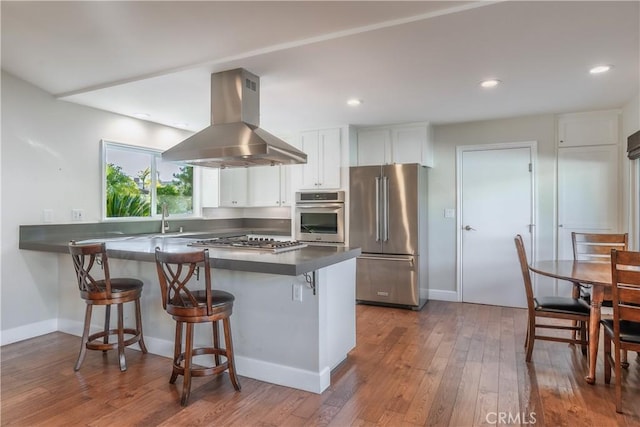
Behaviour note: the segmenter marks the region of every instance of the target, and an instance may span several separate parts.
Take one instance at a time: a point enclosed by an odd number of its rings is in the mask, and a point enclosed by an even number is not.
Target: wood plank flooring
[[[12,426],[129,426],[317,426],[420,426],[530,425],[543,426],[640,426],[640,360],[630,353],[630,365],[623,378],[624,415],[615,413],[613,382],[609,387],[603,383],[602,354],[598,360],[597,385],[591,386],[584,381],[586,362],[579,349],[560,343],[537,341],[531,365],[524,362],[526,310],[470,304],[430,301],[421,312],[362,305],[357,306],[357,347],[332,374],[332,386],[322,394],[318,395],[241,377],[242,392],[235,392],[226,374],[213,378],[194,378],[189,406],[183,409],[179,404],[182,382],[180,377],[174,386],[168,383],[172,363],[166,358],[127,349],[128,372],[120,373],[115,353],[89,352],[81,371],[73,372],[80,337],[56,333],[1,347],[1,425]]]

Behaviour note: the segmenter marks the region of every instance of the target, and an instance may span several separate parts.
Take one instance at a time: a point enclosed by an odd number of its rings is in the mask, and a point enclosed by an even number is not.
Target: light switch
[[[445,209],[444,210],[444,217],[447,218],[455,218],[455,209],[451,208],[447,208]]]

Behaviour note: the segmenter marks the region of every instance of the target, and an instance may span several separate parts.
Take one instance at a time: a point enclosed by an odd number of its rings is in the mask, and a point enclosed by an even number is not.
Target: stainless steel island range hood
[[[184,162],[195,166],[218,167],[241,167],[283,164],[298,164],[308,162],[306,154],[259,127],[259,77],[240,68],[211,74],[211,125],[164,152],[162,156],[163,160]]]

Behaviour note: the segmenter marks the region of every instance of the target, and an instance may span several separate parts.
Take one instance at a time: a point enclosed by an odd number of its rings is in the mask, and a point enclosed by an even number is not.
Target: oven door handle
[[[332,204],[311,204],[299,205],[301,204],[296,205],[296,208],[301,209],[325,208],[335,208],[339,209],[344,207],[344,205],[340,203],[334,203]]]

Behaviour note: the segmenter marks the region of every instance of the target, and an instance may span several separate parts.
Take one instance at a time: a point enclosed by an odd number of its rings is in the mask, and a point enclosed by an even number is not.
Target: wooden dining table
[[[534,262],[529,266],[530,270],[538,274],[575,283],[590,285],[592,289],[591,294],[589,328],[589,343],[588,347],[589,355],[589,364],[588,373],[585,379],[590,384],[595,384],[601,313],[602,300],[611,299],[612,278],[610,262],[563,260],[543,261]]]

